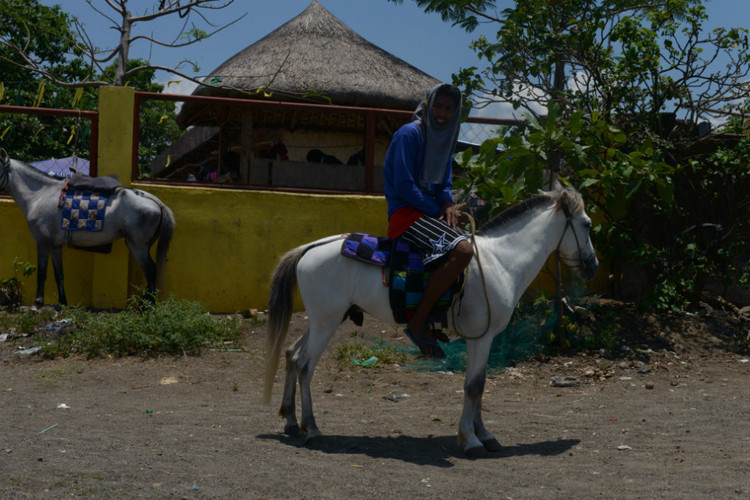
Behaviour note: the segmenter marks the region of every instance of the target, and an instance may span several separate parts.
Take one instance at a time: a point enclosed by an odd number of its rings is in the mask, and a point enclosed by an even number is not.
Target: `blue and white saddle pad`
[[[98,232],[103,230],[107,199],[106,195],[94,192],[70,191],[66,191],[62,197],[61,204],[62,211],[61,218],[61,228],[67,230],[91,231]]]

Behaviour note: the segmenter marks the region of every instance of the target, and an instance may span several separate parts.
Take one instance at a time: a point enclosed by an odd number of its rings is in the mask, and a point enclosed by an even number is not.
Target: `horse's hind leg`
[[[327,319],[320,321],[315,321],[311,316],[309,329],[306,335],[306,341],[301,347],[296,363],[298,372],[302,415],[301,422],[301,429],[306,435],[305,442],[310,443],[322,435],[317,426],[314,416],[310,385],[316,365],[330,339],[341,321],[342,314],[334,314]]]
[[[62,248],[58,247],[50,248],[47,244],[37,243],[37,290],[34,305],[43,307],[44,303],[45,282],[46,282],[48,266],[51,255],[56,283],[58,288],[58,303],[62,305],[66,305],[67,301],[64,289],[64,281],[62,261]]]
[[[156,282],[156,265],[150,255],[148,245],[139,245],[126,239],[126,245],[139,265],[143,272],[146,279],[147,285],[148,299],[155,299],[156,295],[155,280]]]
[[[297,362],[300,350],[306,340],[309,330],[286,351],[286,364],[284,390],[281,406],[279,410],[279,416],[285,418],[286,422],[284,432],[289,435],[295,435],[299,434],[300,429],[297,421],[295,405],[296,393],[296,388],[298,372]]]
[[[44,290],[49,260],[49,247],[43,246],[39,243],[37,243],[37,290],[34,305],[39,306],[44,306]]]
[[[62,247],[54,247],[51,251],[51,257],[55,279],[58,290],[58,301],[60,305],[67,305],[67,300],[64,289],[64,277],[62,259]]]

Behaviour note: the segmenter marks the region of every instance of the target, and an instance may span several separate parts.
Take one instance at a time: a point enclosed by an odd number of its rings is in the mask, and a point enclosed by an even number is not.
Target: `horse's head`
[[[576,191],[569,189],[565,189],[560,192],[559,207],[566,217],[564,229],[558,247],[561,259],[569,266],[578,269],[584,279],[589,280],[593,278],[598,270],[599,264],[596,253],[590,238],[590,232],[592,228],[591,220],[584,210],[584,204],[580,194]]]

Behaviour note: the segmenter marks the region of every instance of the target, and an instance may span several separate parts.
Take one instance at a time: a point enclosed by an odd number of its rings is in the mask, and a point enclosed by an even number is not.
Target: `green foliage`
[[[492,0],[414,0],[416,4],[424,8],[427,13],[435,12],[440,14],[443,21],[450,21],[453,25],[457,25],[470,32],[474,30],[478,25],[480,21],[485,19],[481,16],[476,14],[495,7],[495,2]],[[404,0],[389,0],[395,3],[401,4]]]
[[[677,0],[646,6],[636,1],[606,0],[599,2],[517,2],[495,20],[476,2],[464,1],[454,6],[466,12],[458,15],[443,2],[414,0],[420,5],[437,9],[457,23],[463,16],[480,14],[499,23],[496,41],[481,37],[472,45],[486,68],[470,67],[455,74],[453,80],[473,96],[477,107],[497,100],[525,110],[526,126],[500,130],[499,137],[484,142],[477,156],[467,152],[458,159],[469,176],[459,187],[487,202],[491,215],[536,191],[545,168],[582,191],[596,225],[592,234],[595,245],[613,272],[613,289],[625,291],[633,269],[641,269],[650,278],[642,305],[662,309],[684,308],[696,303],[710,276],[721,276],[728,282],[744,276],[739,257],[747,252],[750,185],[745,185],[747,159],[744,146],[710,155],[695,153],[697,120],[718,111],[727,101],[748,96],[747,78],[750,73],[750,46],[746,28],[722,28],[704,34],[706,11],[700,0]],[[738,118],[728,122],[728,130],[743,131],[747,125]],[[716,60],[731,61],[721,68],[711,66]]]
[[[676,204],[665,224],[672,229],[668,239],[651,238],[640,246],[638,256],[642,262],[651,268],[656,276],[651,290],[644,299],[643,305],[664,310],[683,310],[697,304],[708,280],[720,278],[724,286],[747,286],[748,260],[750,232],[750,139],[743,139],[733,147],[718,149],[709,155],[700,155],[690,159],[688,164],[675,179]]]
[[[21,66],[24,61],[8,44],[26,48],[27,52],[39,64],[39,69],[61,80],[82,80],[88,73],[88,69],[74,48],[71,18],[57,6],[48,7],[32,0],[6,0],[0,8],[0,38],[6,43],[0,43],[0,104],[35,107],[44,107],[92,110],[96,108],[96,92],[92,89],[62,87],[46,81],[41,74]],[[14,115],[2,114],[0,118],[0,145],[14,157],[27,161],[71,156],[74,151],[81,157],[89,156],[90,123],[86,120],[25,115]]]
[[[228,342],[238,342],[241,332],[239,320],[235,318],[215,319],[204,312],[199,303],[170,299],[154,303],[131,299],[126,309],[116,314],[106,313],[91,313],[81,308],[64,308],[61,315],[72,320],[73,330],[53,340],[41,339],[44,355],[52,358],[80,354],[89,359],[105,355],[124,356],[134,355],[147,356],[186,354],[198,354],[204,347],[217,346],[225,347]]]
[[[469,149],[456,159],[467,172],[467,178],[458,181],[457,186],[465,193],[474,192],[491,206],[489,218],[508,206],[533,194],[544,187],[544,172],[549,166],[550,156],[556,155],[563,160],[556,174],[562,179],[574,185],[585,194],[592,212],[599,212],[610,222],[622,219],[627,213],[629,204],[636,193],[651,193],[653,208],[668,207],[673,199],[671,184],[672,167],[661,160],[647,140],[640,149],[626,152],[627,137],[621,130],[603,120],[597,112],[590,115],[578,110],[566,118],[557,104],[553,100],[549,105],[549,114],[541,120],[526,114],[526,126],[522,128],[505,128],[500,130],[500,137],[487,140],[481,146],[478,155],[472,155]],[[600,226],[595,233],[606,237]]]
[[[27,54],[38,64],[40,69],[63,80],[84,78],[89,72],[83,60],[75,57],[81,54],[75,50],[74,42],[75,36],[71,29],[73,20],[57,5],[51,7],[43,5],[35,0],[3,0],[0,9],[0,39],[5,40],[0,46],[0,74],[5,85],[39,79],[39,75],[27,69],[21,56],[8,45],[24,48]],[[75,56],[70,59],[69,54]]]

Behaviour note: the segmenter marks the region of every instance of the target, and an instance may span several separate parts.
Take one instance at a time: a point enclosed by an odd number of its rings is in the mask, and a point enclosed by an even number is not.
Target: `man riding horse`
[[[470,240],[455,228],[467,217],[452,200],[452,159],[458,137],[461,117],[461,94],[458,88],[448,84],[441,84],[429,89],[413,115],[413,120],[396,131],[386,155],[384,167],[386,200],[388,205],[388,237],[394,239],[399,237],[420,251],[425,264],[433,262],[435,266],[418,307],[409,320],[404,332],[420,349],[421,353],[436,357],[445,357],[436,340],[448,341],[441,330],[430,330],[428,320],[434,306],[470,263],[474,254]]]

